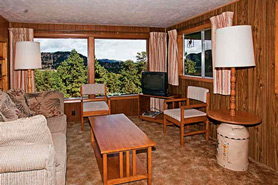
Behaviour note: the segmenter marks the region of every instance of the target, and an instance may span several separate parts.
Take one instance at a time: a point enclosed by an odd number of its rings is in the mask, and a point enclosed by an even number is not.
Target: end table
[[[236,116],[230,116],[230,110],[209,110],[208,113],[208,117],[212,119],[217,121],[222,122],[217,129],[217,137],[218,141],[217,156],[216,156],[218,164],[225,168],[235,171],[244,171],[248,169],[248,149],[249,133],[245,126],[253,126],[261,122],[261,118],[255,114],[244,111],[236,111]]]

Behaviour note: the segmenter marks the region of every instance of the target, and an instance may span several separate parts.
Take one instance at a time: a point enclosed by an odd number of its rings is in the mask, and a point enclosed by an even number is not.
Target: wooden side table
[[[261,122],[261,118],[255,114],[244,111],[236,111],[234,116],[230,116],[230,110],[209,110],[208,113],[208,117],[212,119],[217,121],[222,122],[218,128],[217,131],[218,146],[217,151],[217,163],[223,167],[235,171],[244,171],[248,169],[248,149],[249,133],[245,126],[253,126]]]
[[[208,111],[208,117],[212,119],[220,122],[224,122],[229,124],[233,124],[247,126],[259,124],[261,122],[261,118],[257,115],[244,111],[236,111],[236,115],[234,116],[230,116],[230,111],[228,110],[221,110],[217,109],[219,110],[212,110]]]

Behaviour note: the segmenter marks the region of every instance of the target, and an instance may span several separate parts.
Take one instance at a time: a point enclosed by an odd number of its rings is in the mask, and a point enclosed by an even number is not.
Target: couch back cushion
[[[32,116],[34,117],[25,118],[21,118],[14,121],[2,122],[0,122],[0,147],[7,146],[29,145],[32,144],[53,144],[51,134],[47,125],[47,123],[46,118],[42,115]]]
[[[0,122],[6,121],[10,121],[18,119],[20,112],[17,108],[13,101],[11,99],[8,94],[0,90]]]
[[[32,93],[26,94],[26,97],[27,103],[30,109],[37,115],[41,114],[48,118],[62,115],[64,110],[63,94],[58,91],[46,91],[44,92]]]
[[[19,109],[20,113],[19,118],[25,117],[29,117],[35,114],[30,110],[30,109],[27,104],[25,96],[25,94],[24,90],[20,89],[11,89],[7,91],[7,92],[10,97],[15,104],[18,109]]]

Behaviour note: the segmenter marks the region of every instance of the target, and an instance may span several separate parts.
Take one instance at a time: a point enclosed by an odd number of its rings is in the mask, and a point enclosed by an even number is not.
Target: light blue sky
[[[137,52],[146,51],[146,40],[133,40],[111,39],[95,39],[95,52],[96,58],[101,59],[105,58],[110,59],[120,60],[124,61],[130,59],[136,62],[136,56]],[[41,52],[45,52],[66,51],[72,51],[70,50],[75,49],[80,53],[85,56],[87,56],[87,39],[35,39],[35,41],[40,42],[41,48]]]

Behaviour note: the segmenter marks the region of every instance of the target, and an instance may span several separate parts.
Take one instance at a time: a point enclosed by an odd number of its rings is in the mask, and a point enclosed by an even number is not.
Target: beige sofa
[[[64,105],[62,102],[61,105],[62,115],[48,118],[47,119],[41,115],[33,116],[29,118],[22,118],[14,121],[4,122],[0,122],[0,184],[25,185],[29,184],[44,185],[64,185],[66,176],[66,163],[67,159],[66,144],[66,130],[67,126],[66,117],[64,113]],[[60,99],[63,103],[63,97],[61,93]]]

